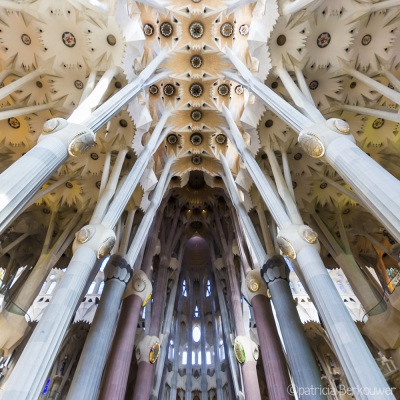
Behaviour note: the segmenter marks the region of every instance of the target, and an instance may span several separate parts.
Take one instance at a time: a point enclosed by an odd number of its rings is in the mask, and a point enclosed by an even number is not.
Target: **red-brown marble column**
[[[257,294],[251,301],[256,322],[259,341],[269,398],[271,400],[288,400],[294,398],[288,394],[288,388],[291,384],[285,359],[277,329],[275,323],[270,302],[263,294]]]
[[[136,329],[141,308],[144,301],[151,292],[151,283],[142,270],[136,270],[127,290],[129,295],[122,301],[121,311],[114,339],[107,363],[103,381],[99,396],[99,400],[124,400],[136,335]]]
[[[119,400],[124,400],[133,351],[138,319],[142,303],[142,299],[136,295],[132,295],[123,300],[119,321],[106,368],[105,374],[100,393],[99,400],[106,400],[110,399]]]

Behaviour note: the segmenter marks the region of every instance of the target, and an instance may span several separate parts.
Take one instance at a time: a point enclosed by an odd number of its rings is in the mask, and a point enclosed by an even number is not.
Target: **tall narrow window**
[[[184,351],[182,354],[182,364],[185,365],[187,364],[187,351]]]
[[[211,365],[211,353],[212,352],[208,351],[206,353],[206,363],[207,365]]]
[[[199,316],[199,310],[197,305],[195,306],[194,317],[199,318],[200,314]]]
[[[201,337],[201,331],[199,327],[200,326],[195,326],[193,329],[192,335],[194,342],[198,343]]]
[[[188,297],[187,296],[186,281],[187,280],[183,280],[182,285],[182,294],[184,297]]]
[[[207,286],[206,297],[209,297],[211,294],[211,285],[210,280],[207,280]]]

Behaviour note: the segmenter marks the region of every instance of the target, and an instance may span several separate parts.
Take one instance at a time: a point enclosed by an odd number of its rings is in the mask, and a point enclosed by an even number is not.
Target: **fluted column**
[[[400,183],[396,178],[383,168],[357,146],[354,137],[350,135],[350,127],[345,121],[335,118],[315,123],[291,105],[252,75],[247,68],[230,49],[227,49],[227,56],[240,73],[240,77],[230,72],[226,72],[226,76],[233,79],[237,77],[237,81],[247,86],[257,96],[275,113],[299,134],[299,143],[306,153],[312,157],[322,159],[332,166],[359,197],[362,202],[399,242],[400,240]],[[223,106],[225,114],[232,132],[226,132],[236,146],[240,147],[239,152],[243,158],[243,151],[250,152],[238,143],[239,133],[235,132],[234,122],[227,108]],[[270,209],[271,214],[277,212]],[[373,84],[377,87],[378,81]],[[352,69],[354,73],[360,73]],[[364,77],[362,73],[359,79]],[[389,97],[391,93],[386,93]]]
[[[193,360],[192,356],[193,346],[192,334],[193,326],[193,315],[194,311],[193,302],[194,293],[193,286],[194,282],[191,278],[186,280],[186,285],[189,302],[189,309],[187,317],[187,325],[188,327],[186,332],[187,352],[186,377],[185,400],[192,400],[192,386]]]
[[[99,400],[106,400],[111,398],[114,400],[124,400],[126,390],[136,334],[137,324],[141,307],[150,298],[152,290],[152,285],[144,272],[140,270],[135,270],[131,280],[128,284],[125,293],[125,297],[122,303],[120,316],[109,356],[107,362],[106,369],[99,396]]]
[[[307,388],[322,388],[320,374],[300,320],[289,285],[288,278],[290,272],[282,256],[272,256],[262,268],[263,277],[267,284],[270,291],[275,310],[286,351],[286,355],[294,382],[296,386],[305,399],[325,399],[321,391],[316,390],[314,394],[310,391],[307,392]]]
[[[298,273],[302,278],[311,295],[350,383],[355,388],[371,388],[369,391],[358,392],[359,398],[376,398],[376,389],[380,388],[380,393],[386,393],[388,385],[361,336],[328,273],[319,254],[319,244],[316,234],[308,226],[292,222],[268,180],[245,144],[228,110],[225,107],[225,113],[231,129],[229,133],[231,139],[234,143],[268,208],[280,229],[277,243],[281,250],[283,255],[297,260],[296,268]],[[333,133],[332,128],[321,128],[316,130],[331,144],[331,139],[335,141],[335,145],[329,147],[339,160],[345,153],[349,158],[343,161],[350,167],[349,159],[353,165],[362,166],[357,157],[358,152],[364,153],[354,145],[354,152],[345,146],[341,147],[338,142],[349,141],[345,138],[336,138],[337,132]],[[303,145],[311,149],[320,142],[312,134],[304,133],[303,138]],[[358,170],[356,175],[365,177],[365,184],[369,185],[369,179],[363,174],[374,173],[364,164],[364,171]],[[335,125],[338,131],[344,127],[341,120],[329,120],[327,126]],[[315,147],[328,154],[328,148],[322,144]],[[381,212],[385,209],[384,205],[376,203]],[[370,190],[364,187],[364,194],[370,195]],[[390,221],[396,224],[399,214]],[[397,181],[395,186],[399,188],[399,196],[396,201],[400,198],[400,186]],[[292,122],[296,122],[295,114],[291,114]],[[391,218],[391,213],[385,213],[385,217]],[[383,189],[376,186],[375,191]],[[386,190],[392,190],[389,184]]]
[[[84,399],[86,400],[97,399],[104,367],[106,362],[111,343],[122,295],[128,282],[132,275],[132,268],[121,255],[114,255],[110,257],[105,270],[105,285],[103,293],[78,363],[68,394],[67,399]]]
[[[46,122],[43,127],[43,132],[38,141],[37,145],[14,163],[0,175],[0,234],[56,170],[66,161],[69,156],[76,157],[88,151],[94,145],[94,133],[98,130],[109,120],[126,104],[139,94],[150,80],[152,74],[165,57],[167,53],[163,52],[150,63],[133,82],[127,85],[90,115],[88,119],[79,121],[79,124],[69,122],[61,118],[55,118]]]
[[[74,255],[64,276],[49,305],[46,309],[10,377],[0,398],[8,399],[2,396],[14,395],[19,399],[36,399],[56,354],[57,349],[72,317],[94,265],[96,258],[101,258],[110,253],[114,246],[116,237],[112,228],[122,213],[135,188],[131,184],[129,192],[124,188],[118,191],[100,224],[87,225],[78,232],[73,247]],[[170,169],[172,162],[172,158],[168,158],[166,164],[154,193],[155,198],[162,197],[171,176]],[[137,259],[129,257],[133,248],[135,255],[141,250],[136,247],[146,239],[141,235],[139,240],[134,243],[127,255],[128,259]],[[138,179],[132,175],[143,167],[135,164],[126,179]],[[152,136],[147,145],[153,140],[153,144],[157,139]],[[19,382],[26,381],[26,385],[22,388]],[[111,207],[115,206],[111,215]],[[148,158],[152,155],[147,152]],[[27,364],[31,368],[26,368]]]
[[[283,352],[275,322],[270,302],[269,302],[266,284],[261,277],[260,270],[252,270],[246,276],[247,299],[251,302],[256,323],[266,381],[270,400],[288,400],[292,398],[288,389],[290,382],[285,356]]]

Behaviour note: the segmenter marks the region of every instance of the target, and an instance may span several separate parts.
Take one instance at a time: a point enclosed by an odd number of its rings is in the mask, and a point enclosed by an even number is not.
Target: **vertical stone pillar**
[[[326,399],[322,392],[317,390],[312,395],[309,388],[322,388],[320,374],[300,320],[289,285],[289,270],[282,256],[272,256],[262,268],[263,277],[267,284],[271,294],[284,344],[286,351],[286,355],[294,382],[300,393],[310,393],[309,395],[304,395],[304,399]]]
[[[256,323],[265,376],[270,400],[288,400],[292,398],[288,389],[291,384],[285,357],[282,348],[278,332],[276,327],[271,305],[268,298],[268,290],[266,284],[261,277],[260,270],[253,270],[246,275],[247,300],[251,302]]]
[[[47,180],[69,156],[76,157],[88,151],[94,145],[94,133],[88,128],[81,125],[69,123],[64,118],[55,118],[46,122],[43,127],[43,132],[35,146],[22,157],[0,174],[0,231],[1,233],[23,208],[34,194],[40,189]]]
[[[114,330],[122,295],[128,282],[132,275],[132,268],[126,261],[123,256],[117,254],[110,257],[105,270],[105,285],[103,293],[82,352],[68,394],[67,399],[82,399],[93,400],[97,398],[102,376],[111,342],[112,337]]]
[[[193,322],[194,306],[193,308],[194,286],[193,288],[194,282],[189,276],[186,280],[186,285],[189,302],[189,309],[187,317],[187,329],[186,333],[187,351],[186,377],[185,400],[192,400],[192,361],[193,342],[192,338]]]
[[[202,273],[200,281],[200,304],[199,308],[201,324],[201,400],[208,400],[208,382],[207,378],[206,347],[206,335],[205,312],[205,297],[207,289],[205,283],[206,275]]]
[[[125,297],[122,303],[120,315],[117,327],[107,363],[105,372],[99,396],[99,400],[106,400],[111,398],[114,400],[123,400],[125,396],[135,339],[138,320],[141,308],[150,298],[152,290],[152,285],[146,274],[140,270],[135,270],[133,274],[132,278],[125,291]]]

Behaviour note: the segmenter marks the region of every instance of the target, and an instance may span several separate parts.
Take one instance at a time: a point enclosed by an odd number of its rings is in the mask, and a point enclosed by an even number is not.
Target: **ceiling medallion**
[[[334,123],[335,127],[340,133],[345,134],[349,134],[350,132],[350,128],[349,124],[345,121],[341,119],[335,119]]]
[[[384,124],[384,119],[380,118],[378,118],[374,120],[372,124],[372,128],[375,129],[380,129]]]
[[[234,29],[231,23],[227,22],[223,24],[222,25],[220,29],[221,34],[226,38],[227,38],[233,35]]]
[[[218,144],[221,145],[225,144],[227,139],[225,135],[223,134],[218,134],[215,139]]]
[[[62,40],[64,44],[68,47],[72,48],[73,47],[76,45],[76,41],[75,37],[72,33],[68,32],[64,32],[62,35]]]
[[[244,93],[244,89],[242,85],[237,85],[235,88],[235,93],[238,95],[242,95]]]
[[[218,88],[218,94],[222,96],[227,96],[229,94],[230,90],[228,85],[226,84],[221,84]]]
[[[82,81],[78,80],[75,80],[74,82],[74,86],[78,89],[80,90],[83,89],[84,85]]]
[[[18,119],[14,117],[12,117],[8,119],[8,122],[9,126],[15,129],[18,129],[20,127],[20,123]]]
[[[302,154],[301,153],[297,153],[294,155],[294,159],[297,161],[301,159],[302,158]]]
[[[203,138],[201,134],[199,133],[195,133],[191,135],[190,140],[193,145],[196,146],[200,145],[203,141]]]
[[[283,255],[292,259],[296,259],[296,253],[293,247],[290,242],[286,238],[279,236],[277,238],[277,243]]]
[[[310,228],[306,228],[303,232],[303,237],[305,241],[311,244],[317,243],[318,236],[319,235]]]
[[[65,186],[69,189],[73,188],[73,184],[69,182],[67,182],[66,181]]]
[[[99,157],[97,153],[91,153],[91,155],[90,156],[92,160],[98,160]]]
[[[372,40],[372,36],[369,34],[367,34],[362,37],[361,42],[363,46],[368,46],[366,45],[370,44],[371,40]]]
[[[21,41],[22,39],[23,44],[28,45],[32,44],[31,43],[31,39],[30,36],[26,34],[22,34],[21,37]]]
[[[171,96],[175,93],[175,89],[174,85],[170,84],[168,84],[164,86],[163,93],[167,96]]]
[[[167,141],[169,144],[174,145],[178,142],[178,138],[177,135],[173,134],[171,134],[167,136]]]
[[[200,97],[203,93],[203,86],[199,83],[193,83],[190,87],[189,92],[190,90],[190,94],[194,97]]]
[[[194,155],[191,160],[194,165],[200,165],[202,162],[202,157],[199,155]]]
[[[239,341],[235,340],[234,347],[234,351],[237,361],[241,364],[243,364],[246,360],[244,348],[242,344]]]
[[[106,39],[108,44],[111,46],[117,45],[116,44],[117,41],[115,36],[111,34],[109,34]]]
[[[309,87],[310,90],[315,90],[317,89],[319,85],[318,81],[314,80],[310,82]]]
[[[97,181],[96,184],[96,188],[99,189],[101,188],[101,181]]]
[[[328,32],[324,32],[320,34],[317,39],[317,43],[318,47],[323,48],[327,47],[329,44],[331,40],[331,36]]]
[[[145,24],[143,28],[143,31],[146,36],[152,36],[154,32],[154,29],[152,25],[150,24]]]
[[[194,110],[191,112],[191,116],[192,120],[196,121],[196,122],[201,120],[202,116],[202,112],[199,110]]]
[[[204,28],[202,24],[202,23],[196,21],[196,22],[191,23],[189,28],[189,32],[193,39],[199,39],[203,36],[204,32]]]
[[[201,67],[203,62],[202,57],[198,55],[195,55],[191,57],[190,62],[193,68],[197,69]]]
[[[160,344],[157,342],[155,342],[152,346],[149,352],[149,361],[151,364],[155,364],[159,356],[160,352]]]
[[[154,95],[158,94],[158,92],[159,90],[157,85],[151,85],[149,88],[149,90],[150,94]]]
[[[286,43],[286,39],[287,40],[285,35],[282,34],[278,36],[277,41],[278,46],[282,46]]]
[[[160,26],[160,32],[162,36],[167,37],[171,36],[173,32],[173,28],[171,24],[168,22],[163,22]]]
[[[239,27],[239,34],[243,36],[245,36],[249,34],[249,26],[246,24],[244,24]]]

